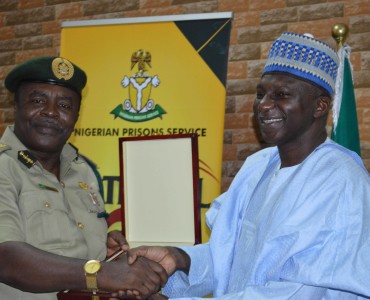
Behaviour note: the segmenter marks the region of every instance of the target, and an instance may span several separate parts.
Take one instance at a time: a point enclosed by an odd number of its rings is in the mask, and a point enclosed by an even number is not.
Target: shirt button
[[[62,188],[65,188],[65,185],[63,181],[60,181],[60,184]]]
[[[51,205],[50,204],[47,200],[45,203],[44,201],[44,207],[49,208],[50,208]]]
[[[79,222],[78,221],[78,226],[80,229],[84,229],[85,225],[83,223]]]

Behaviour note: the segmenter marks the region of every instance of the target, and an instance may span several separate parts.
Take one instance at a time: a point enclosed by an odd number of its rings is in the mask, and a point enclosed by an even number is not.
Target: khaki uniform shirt
[[[33,160],[25,147],[13,133],[13,127],[9,125],[0,141],[0,242],[11,241],[18,241],[25,242],[39,249],[56,254],[71,257],[85,259],[104,259],[106,255],[106,248],[107,226],[104,217],[98,217],[98,213],[104,211],[104,203],[99,193],[98,182],[91,168],[72,146],[66,144],[61,155],[61,161],[60,182],[55,176],[44,169],[39,162]],[[26,293],[0,283],[0,300],[47,300],[56,299],[56,293],[38,294]]]

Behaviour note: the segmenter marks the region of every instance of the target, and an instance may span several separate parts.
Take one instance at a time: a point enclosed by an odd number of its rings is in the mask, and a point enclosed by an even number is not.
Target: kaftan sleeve
[[[319,287],[306,285],[294,282],[278,281],[280,282],[268,282],[263,286],[249,286],[243,291],[236,293],[229,293],[219,297],[211,298],[215,300],[286,300],[323,300],[321,299],[330,300],[368,300],[370,298],[339,290],[328,289],[324,287]],[[199,300],[205,298],[193,296],[187,290],[183,290],[177,294],[167,294],[168,291],[164,291],[164,295],[171,295],[170,300],[176,299],[177,300]],[[184,272],[182,276],[186,276]],[[181,294],[181,298],[177,297]]]
[[[236,293],[231,293],[212,299],[217,300],[277,300],[284,300],[323,299],[326,292],[326,288],[314,287],[305,285],[297,283],[289,282],[269,282],[264,286],[251,286],[247,287],[244,291]],[[183,300],[199,300],[204,298],[194,297],[188,294],[182,294],[182,296],[188,296],[186,297],[178,298],[170,296],[170,299]],[[338,300],[342,298],[332,298]]]
[[[213,264],[210,252],[210,248],[208,243],[202,244],[191,247],[180,247],[191,257],[191,266],[188,275],[181,271],[175,272],[170,278],[163,291],[164,294],[171,295],[171,297],[178,297],[186,295],[197,296],[204,296],[212,292],[214,283],[213,280]]]

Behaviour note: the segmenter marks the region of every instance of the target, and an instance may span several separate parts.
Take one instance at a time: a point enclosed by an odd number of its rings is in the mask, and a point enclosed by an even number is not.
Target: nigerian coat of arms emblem
[[[167,113],[160,105],[156,104],[154,100],[151,96],[152,89],[157,88],[160,84],[159,75],[151,76],[146,72],[148,71],[147,67],[151,67],[151,55],[149,51],[139,49],[132,54],[131,59],[131,71],[137,64],[138,71],[130,76],[125,75],[121,82],[121,87],[128,89],[128,98],[123,101],[123,104],[119,104],[111,113],[115,116],[115,118],[119,117],[127,121],[136,122],[143,122],[157,118],[162,118],[162,115]]]

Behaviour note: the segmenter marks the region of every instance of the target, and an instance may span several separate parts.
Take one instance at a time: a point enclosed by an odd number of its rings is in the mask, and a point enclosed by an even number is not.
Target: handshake
[[[156,300],[169,299],[159,293],[161,289],[166,283],[168,279],[175,271],[180,270],[188,273],[190,265],[190,258],[183,250],[173,247],[165,247],[153,246],[151,247],[143,246],[131,249],[122,247],[119,253],[123,253],[116,257],[108,252],[108,256],[116,258],[101,262],[101,268],[97,275],[97,281],[98,289],[110,293],[111,299],[123,299],[130,298]]]

